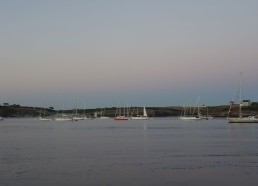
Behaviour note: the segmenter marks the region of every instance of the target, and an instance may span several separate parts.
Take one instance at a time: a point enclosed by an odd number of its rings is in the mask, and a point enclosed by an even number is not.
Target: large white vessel
[[[258,123],[258,118],[256,118],[253,116],[249,116],[247,117],[240,117],[232,118],[228,118],[228,123]]]
[[[234,104],[234,101],[230,102],[230,105],[228,115],[228,123],[258,123],[258,118],[256,118],[253,116],[243,117],[242,114],[242,80],[240,76],[240,84],[238,93],[237,98],[238,101],[239,99],[239,103],[238,104]],[[238,113],[238,117],[230,117],[230,113],[232,106],[235,106],[233,105],[238,105],[239,108]],[[241,76],[241,73],[240,74]]]

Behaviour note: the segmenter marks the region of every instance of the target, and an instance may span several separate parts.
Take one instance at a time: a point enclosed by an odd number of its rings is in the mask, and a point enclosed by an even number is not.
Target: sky
[[[239,87],[240,73],[242,73],[243,91],[243,98],[258,102],[258,20],[258,1],[254,0],[111,0],[53,0],[0,0],[0,104],[5,102],[29,106],[40,106],[47,107],[52,106],[57,109],[109,107],[122,105],[161,106],[186,105],[191,97],[194,102],[200,95],[200,103],[207,105],[219,105],[228,104]]]

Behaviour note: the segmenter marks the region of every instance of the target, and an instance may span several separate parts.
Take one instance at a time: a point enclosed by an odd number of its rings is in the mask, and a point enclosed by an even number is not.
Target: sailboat
[[[239,97],[239,104],[237,104],[239,108],[238,113],[238,117],[229,117],[230,113],[230,111],[234,103],[233,100],[231,103],[230,101],[230,106],[228,114],[228,123],[258,123],[258,118],[256,118],[253,116],[243,117],[242,114],[242,78],[240,78],[240,84],[238,93]],[[241,73],[240,74],[241,76]]]
[[[73,115],[72,120],[73,121],[85,120],[84,119],[84,117],[80,116],[77,112],[77,107],[75,110],[75,115]]]
[[[39,118],[37,118],[41,121],[51,121],[53,119],[46,117],[46,112],[44,107],[44,116],[41,116],[41,112]]]
[[[116,120],[129,120],[129,118],[125,116],[117,116],[112,119]]]
[[[106,116],[105,115],[105,108],[101,109],[101,114],[99,118],[100,119],[110,119],[110,117]]]
[[[84,117],[78,116],[73,116],[72,119],[72,121],[75,121],[84,120]]]
[[[129,117],[126,116],[125,107],[124,110],[123,116],[121,112],[121,107],[120,107],[117,109],[118,115],[112,119],[117,120],[129,120]],[[130,115],[128,113],[128,109],[127,111],[127,115]]]
[[[199,101],[199,96],[198,99],[198,111],[197,115],[194,115],[195,111],[195,107],[193,110],[193,112],[191,112],[191,103],[189,109],[189,113],[188,115],[188,111],[187,107],[184,107],[181,114],[180,119],[183,120],[189,121],[192,120],[202,120],[202,117],[200,117]]]
[[[204,120],[209,120],[215,118],[211,116],[208,114],[208,106],[205,106],[207,110],[206,111],[206,115],[201,115],[203,114],[199,113],[199,117]]]
[[[61,116],[54,117],[56,118],[53,120],[58,121],[72,121],[72,118],[68,117],[66,114],[62,114]]]
[[[62,114],[60,115],[57,114],[55,118],[53,119],[56,121],[72,121],[72,118],[67,115],[63,113],[63,109],[62,111]]]
[[[137,116],[135,117],[130,117],[130,119],[137,120],[148,120],[149,118],[147,114],[146,109],[147,108],[143,107],[143,115],[138,115],[138,107],[137,110]]]
[[[51,121],[53,119],[49,118],[48,118],[40,116],[38,119],[41,121]]]
[[[55,118],[54,120],[57,121],[72,121],[72,118],[68,117],[66,114],[62,114],[62,115]]]
[[[84,109],[83,112],[83,119],[86,120],[92,119],[93,118],[88,118],[90,117],[86,116],[85,109],[85,102],[83,108]]]

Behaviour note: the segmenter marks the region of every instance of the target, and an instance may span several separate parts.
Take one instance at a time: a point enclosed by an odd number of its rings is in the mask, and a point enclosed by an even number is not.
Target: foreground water
[[[127,121],[99,120],[88,120],[77,122],[36,121],[32,119],[6,119],[0,123],[0,186],[69,186],[73,185],[78,186],[112,185],[127,186],[149,186],[153,185],[164,186],[183,186],[187,185],[206,186],[220,185],[235,186],[245,185],[254,186],[258,185],[258,124],[227,124],[226,120],[216,119],[207,121],[187,122],[181,121],[176,118],[167,118],[144,121],[131,120]]]

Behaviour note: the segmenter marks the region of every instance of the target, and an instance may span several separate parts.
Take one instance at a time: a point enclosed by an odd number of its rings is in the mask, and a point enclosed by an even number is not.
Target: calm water
[[[0,123],[0,186],[69,186],[73,185],[78,186],[112,185],[123,186],[166,186],[177,186],[194,185],[198,186],[239,185],[257,186],[258,182],[258,124],[227,124],[226,120],[216,119],[208,121],[188,122],[181,121],[176,118],[168,118],[145,121],[134,121],[90,120],[75,122],[54,122],[36,121],[32,119],[6,119]]]

